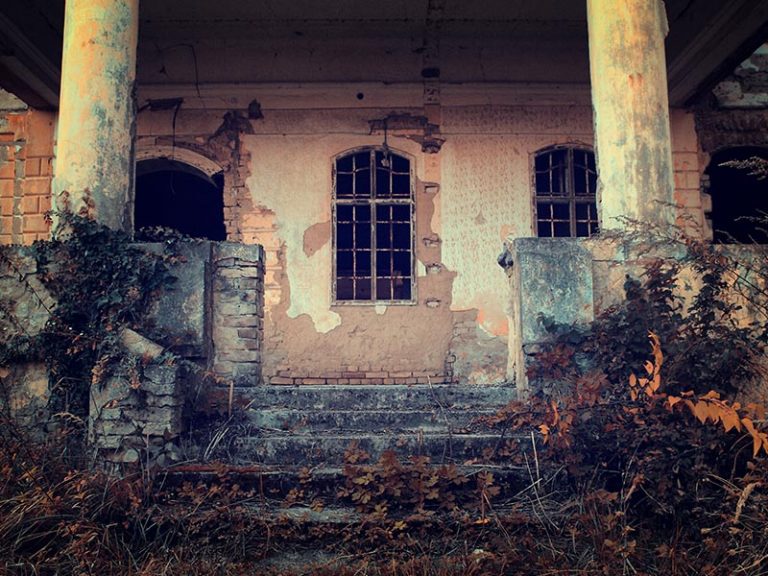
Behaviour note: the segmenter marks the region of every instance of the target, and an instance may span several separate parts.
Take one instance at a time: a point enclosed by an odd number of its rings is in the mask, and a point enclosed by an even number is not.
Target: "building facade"
[[[195,236],[264,246],[264,325],[259,353],[264,384],[495,384],[520,378],[518,352],[525,343],[522,289],[496,262],[502,244],[525,238],[590,236],[640,221],[655,226],[679,225],[698,237],[713,238],[709,161],[726,147],[766,145],[766,92],[762,80],[768,2],[613,0],[460,3],[449,0],[377,3],[180,1],[71,0],[0,8],[9,56],[0,61],[0,84],[20,98],[8,97],[0,127],[0,242],[27,243],[48,237],[50,227],[43,214],[52,207],[85,210],[112,228],[171,227]],[[581,319],[600,311],[595,299],[586,298]],[[226,378],[232,366],[223,359],[212,368]]]

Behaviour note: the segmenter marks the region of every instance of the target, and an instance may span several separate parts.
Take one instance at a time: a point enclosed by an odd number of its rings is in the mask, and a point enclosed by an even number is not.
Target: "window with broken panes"
[[[536,152],[534,161],[535,213],[538,237],[588,237],[598,232],[598,221],[596,201],[597,176],[594,152],[588,149],[573,147],[560,146]]]
[[[413,213],[414,209],[411,176],[411,164],[408,159],[383,148],[372,148],[352,152],[336,159],[334,174],[334,300],[338,302],[410,302],[413,298]]]

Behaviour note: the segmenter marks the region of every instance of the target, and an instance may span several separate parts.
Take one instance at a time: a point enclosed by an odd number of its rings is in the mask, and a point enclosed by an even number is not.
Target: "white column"
[[[114,229],[132,230],[132,200],[134,179],[135,86],[139,0],[66,0],[60,104],[57,134],[57,154],[53,190],[56,209],[92,215],[98,221]]]
[[[587,0],[592,97],[599,177],[598,202],[602,230],[625,228],[624,218],[663,226],[674,223],[674,186],[670,134],[668,94],[664,41],[667,31],[665,7],[661,0]]]

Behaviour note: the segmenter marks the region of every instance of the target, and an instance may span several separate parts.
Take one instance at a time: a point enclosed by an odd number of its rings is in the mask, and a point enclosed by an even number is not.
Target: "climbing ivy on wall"
[[[127,234],[109,229],[88,217],[66,213],[57,214],[58,225],[51,241],[37,241],[30,249],[36,262],[38,278],[55,302],[49,309],[50,315],[42,331],[31,336],[19,331],[0,345],[0,366],[13,361],[36,360],[46,363],[50,377],[51,407],[54,412],[64,412],[80,417],[87,415],[90,386],[100,384],[118,367],[129,369],[136,359],[126,354],[119,341],[122,329],[127,327],[139,329],[145,333],[152,330],[147,324],[147,313],[152,302],[162,288],[174,282],[166,264],[167,256],[153,254],[139,249],[132,244]],[[3,247],[0,257],[8,266],[14,266],[11,247]],[[45,296],[36,293],[33,286],[27,282],[30,297],[42,303]],[[12,307],[4,306],[6,313]]]

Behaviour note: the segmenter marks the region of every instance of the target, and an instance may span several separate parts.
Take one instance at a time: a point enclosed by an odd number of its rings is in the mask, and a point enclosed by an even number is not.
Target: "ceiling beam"
[[[670,102],[673,106],[687,106],[731,72],[761,44],[768,39],[768,0],[694,0],[670,24],[671,31],[667,43],[667,53]]]
[[[31,106],[44,109],[57,107],[60,80],[61,32],[57,27],[55,11],[47,15],[33,0],[26,2],[5,2],[0,8],[0,86],[11,92]]]

